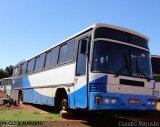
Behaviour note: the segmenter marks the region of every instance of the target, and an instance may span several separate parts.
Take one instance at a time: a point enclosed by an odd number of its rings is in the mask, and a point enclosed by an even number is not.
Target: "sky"
[[[150,38],[149,45],[152,54],[160,55],[160,0],[78,0],[80,1],[72,0],[0,0],[0,68],[4,68],[10,65],[14,65],[22,60],[29,58],[49,48],[55,44],[88,27],[96,23],[101,23],[110,24],[123,27],[128,28],[141,33],[145,35]]]

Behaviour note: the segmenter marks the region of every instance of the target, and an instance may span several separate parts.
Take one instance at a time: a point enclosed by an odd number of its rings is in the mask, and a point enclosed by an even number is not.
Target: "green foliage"
[[[6,67],[5,71],[7,72],[9,76],[12,76],[13,70],[13,66],[11,65],[7,67]]]
[[[32,111],[30,112],[23,110],[14,109],[10,110],[4,110],[0,111],[0,121],[7,121],[5,120],[12,121],[48,121],[55,120],[59,120],[61,119],[59,114],[51,114],[53,113],[41,114],[36,112],[35,114],[34,110],[32,113]]]
[[[4,69],[0,69],[0,79],[4,78],[11,77],[13,72],[13,66],[11,65],[7,67],[6,67],[5,71]]]
[[[0,69],[0,79],[9,77],[8,73],[6,71],[2,69]]]
[[[156,82],[160,82],[160,76],[153,76],[153,77]]]

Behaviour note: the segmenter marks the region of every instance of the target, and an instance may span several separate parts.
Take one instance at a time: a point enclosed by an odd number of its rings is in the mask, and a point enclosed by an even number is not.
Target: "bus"
[[[11,97],[19,103],[23,102],[44,105],[54,106],[54,110],[59,112],[61,110],[78,109],[88,111],[124,110],[155,110],[156,106],[156,97],[153,93],[154,82],[152,79],[152,75],[150,51],[148,45],[148,38],[138,32],[117,26],[106,24],[100,24],[100,23],[91,26],[59,43],[35,56],[17,64],[14,68],[13,76]]]
[[[9,96],[10,96],[11,90],[12,77],[10,77],[6,78],[0,79],[0,91],[6,92],[5,93]]]
[[[158,100],[160,100],[160,56],[156,55],[152,55],[151,57],[152,65],[153,78],[155,81],[155,90]]]

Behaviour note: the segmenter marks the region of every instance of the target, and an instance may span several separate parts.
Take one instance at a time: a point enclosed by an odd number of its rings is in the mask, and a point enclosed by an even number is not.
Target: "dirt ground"
[[[4,92],[0,91],[0,100],[2,98],[6,98],[7,96]]]

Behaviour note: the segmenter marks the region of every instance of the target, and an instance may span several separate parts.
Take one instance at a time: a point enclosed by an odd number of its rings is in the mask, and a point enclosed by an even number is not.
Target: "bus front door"
[[[77,60],[76,63],[77,63],[76,68],[75,85],[75,107],[78,108],[84,109],[87,108],[87,98],[88,100],[87,95],[87,64],[88,54],[87,56],[88,49],[88,45],[89,39],[87,38],[83,38],[85,39],[80,40],[78,46]]]

